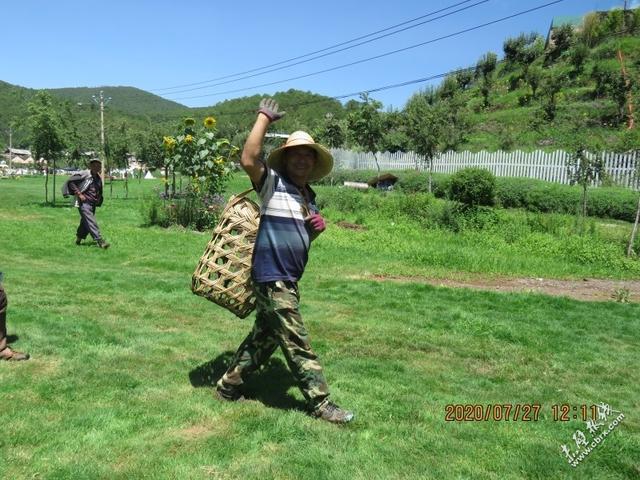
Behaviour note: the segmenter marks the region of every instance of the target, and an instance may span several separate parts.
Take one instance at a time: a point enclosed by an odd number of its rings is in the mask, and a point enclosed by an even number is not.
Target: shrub
[[[366,182],[371,178],[378,176],[377,170],[362,170],[340,169],[334,169],[331,173],[316,183],[319,185],[342,185],[344,181],[361,182]]]
[[[463,204],[469,207],[477,206],[481,205],[486,206],[490,206],[494,204],[495,196],[495,176],[489,171],[485,169],[472,167],[460,170],[451,176],[450,189],[450,198]]]
[[[428,192],[428,172],[406,171],[402,172],[398,173],[399,179],[396,185],[398,189],[406,193],[424,193]],[[445,198],[449,189],[450,175],[446,174],[435,173],[432,177],[432,194],[438,198]]]
[[[518,105],[522,107],[527,106],[531,103],[532,99],[532,95],[527,93],[523,94],[518,97]]]
[[[504,208],[520,208],[533,212],[575,214],[580,205],[581,192],[579,187],[526,178],[508,177],[496,177],[495,182],[495,204]],[[638,195],[629,189],[620,187],[597,187],[589,190],[588,216],[617,219],[632,222],[634,218]],[[412,170],[392,172],[399,177],[394,189],[405,194],[426,193],[428,186],[428,173]],[[339,201],[352,212],[364,208],[374,208],[375,198],[368,199],[367,195],[373,191],[364,192],[346,188],[341,190]],[[332,180],[325,184],[341,185],[344,180],[365,182],[378,174],[374,171],[338,170],[331,174]],[[449,198],[454,175],[440,173],[433,176],[433,196],[437,198]],[[333,195],[334,189],[329,189],[317,198],[323,203],[325,195]],[[431,213],[438,207],[429,206]]]
[[[183,195],[177,195],[169,199],[165,199],[163,194],[156,195],[143,204],[143,217],[147,226],[157,225],[165,228],[175,224],[201,231],[215,227],[226,202],[222,195],[212,195],[208,194],[200,195],[190,193]]]
[[[501,177],[496,180],[496,198],[499,205],[505,208],[522,208],[533,212],[574,214],[580,208],[581,194],[580,187],[564,185],[532,179]],[[617,219],[632,222],[634,218],[637,199],[637,195],[632,190],[619,187],[601,187],[590,189],[587,215],[596,217]]]

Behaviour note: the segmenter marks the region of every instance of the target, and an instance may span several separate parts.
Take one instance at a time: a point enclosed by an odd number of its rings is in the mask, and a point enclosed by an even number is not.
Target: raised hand
[[[279,105],[274,99],[270,98],[263,98],[260,103],[259,107],[258,112],[263,114],[269,118],[270,122],[274,122],[278,120],[284,116],[286,112],[282,111],[278,111]]]

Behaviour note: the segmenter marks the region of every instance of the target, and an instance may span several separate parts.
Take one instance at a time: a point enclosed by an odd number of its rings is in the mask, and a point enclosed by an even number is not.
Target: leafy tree
[[[447,75],[444,80],[440,86],[437,91],[439,98],[444,100],[448,99],[453,98],[460,88],[455,75]]]
[[[164,164],[164,154],[162,140],[162,133],[158,130],[151,128],[150,130],[139,133],[134,137],[136,157],[142,163],[149,169],[162,168]]]
[[[610,91],[615,80],[616,72],[610,68],[604,67],[596,63],[593,68],[591,73],[591,77],[595,84],[593,95],[595,98],[605,96]]]
[[[61,155],[66,146],[59,117],[53,105],[53,100],[51,96],[48,92],[41,90],[35,96],[28,106],[30,134],[34,152],[37,160],[44,158],[47,163],[45,169],[45,203],[48,203],[49,160],[53,162],[53,205],[55,205],[56,189],[56,161]]]
[[[534,37],[531,35],[530,40],[531,40],[522,50],[518,59],[519,62],[523,67],[525,73],[533,62],[543,55],[544,51],[544,39],[538,35]]]
[[[490,105],[489,98],[491,90],[493,86],[493,75],[496,69],[497,63],[497,55],[492,52],[488,52],[481,57],[481,58],[477,63],[475,73],[476,78],[481,78],[480,89],[483,99],[483,107],[486,108]]]
[[[634,87],[634,82],[633,77],[630,76],[626,78],[620,71],[611,79],[608,90],[611,96],[616,103],[618,108],[618,121],[623,122],[627,115],[626,108],[628,101],[632,101],[630,98],[630,94]]]
[[[590,48],[594,47],[599,42],[602,35],[602,29],[600,17],[595,11],[586,15],[583,19],[582,27],[579,36],[580,41],[586,46]]]
[[[544,98],[543,109],[546,120],[551,121],[555,119],[557,107],[557,95],[562,89],[566,82],[566,78],[563,72],[557,69],[548,72],[542,79],[541,90]]]
[[[521,34],[517,37],[510,37],[506,39],[503,43],[503,47],[504,57],[507,63],[512,64],[516,63],[521,50],[524,45],[524,36],[525,35]]]
[[[627,256],[631,256],[633,253],[633,247],[638,230],[638,228],[640,221],[640,150],[636,150],[634,153],[635,159],[635,167],[632,178],[633,184],[638,191],[638,199],[635,218],[627,249]]]
[[[591,78],[595,81],[594,97],[610,96],[616,103],[618,108],[618,121],[621,122],[625,119],[627,114],[625,109],[631,93],[636,87],[636,83],[632,76],[625,77],[622,73],[616,69],[603,67],[596,64],[592,71]]]
[[[358,108],[348,113],[347,118],[347,123],[349,131],[357,143],[367,151],[373,153],[378,173],[380,175],[380,168],[377,157],[377,153],[383,134],[382,114],[379,110],[382,106],[381,102],[371,99],[367,93],[363,93],[360,97],[362,101],[358,103]]]
[[[405,110],[408,134],[414,150],[425,158],[429,170],[428,191],[432,192],[432,181],[434,161],[435,157],[441,152],[446,141],[447,131],[451,126],[445,111],[446,107],[445,103],[431,103],[429,92],[422,92],[412,96],[407,103]]]
[[[531,88],[532,92],[532,96],[534,99],[537,98],[537,92],[543,78],[543,71],[541,67],[534,66],[528,69],[524,77],[526,82],[528,83]]]
[[[319,142],[324,144],[332,148],[339,148],[344,145],[345,140],[345,136],[343,128],[339,120],[331,113],[327,113],[324,118],[324,122],[318,129],[315,134]]]
[[[478,61],[476,65],[475,74],[475,78],[486,78],[491,76],[495,72],[497,65],[497,55],[492,52],[486,52]]]
[[[551,47],[547,53],[546,63],[550,64],[554,62],[566,51],[573,45],[575,35],[573,26],[569,24],[563,24],[557,28],[553,29],[551,35]]]
[[[67,150],[66,155],[68,165],[76,167],[80,165],[81,161],[81,153],[83,149],[83,141],[81,133],[78,128],[78,120],[72,108],[71,103],[67,101],[63,103],[60,115],[61,127],[63,131],[63,135],[66,140],[66,146]]]
[[[460,90],[466,90],[473,80],[473,73],[471,69],[467,68],[468,69],[464,69],[458,70],[455,74],[455,78]]]
[[[613,9],[615,10],[610,10],[602,20],[601,25],[603,35],[611,35],[618,34],[625,29],[625,19],[623,10],[617,9]]]
[[[567,172],[571,185],[579,184],[582,188],[581,213],[583,223],[587,213],[587,195],[588,187],[604,173],[604,163],[601,156],[588,151],[585,143],[577,139],[571,151],[568,156],[566,162]],[[592,150],[597,151],[596,145],[592,145]]]
[[[392,111],[386,113],[383,117],[383,137],[381,141],[381,150],[391,152],[406,151],[411,149],[410,143],[411,141],[406,131],[405,116],[402,112],[396,111]]]
[[[512,66],[518,64],[525,66],[535,60],[534,49],[530,47],[535,43],[538,38],[537,33],[533,32],[527,34],[522,33],[517,37],[508,38],[503,44],[503,49],[505,56],[505,60],[507,64]]]
[[[568,53],[568,57],[569,63],[573,66],[575,75],[579,75],[583,72],[585,64],[590,54],[590,49],[586,45],[582,43],[578,43],[571,48]]]
[[[128,126],[126,122],[122,121],[115,129],[112,129],[110,135],[105,140],[105,153],[110,167],[114,166],[119,169],[122,168],[127,169],[129,164],[130,141],[128,137]],[[128,199],[128,174],[125,169],[124,183],[126,196]],[[110,195],[112,195],[113,181],[110,181]]]

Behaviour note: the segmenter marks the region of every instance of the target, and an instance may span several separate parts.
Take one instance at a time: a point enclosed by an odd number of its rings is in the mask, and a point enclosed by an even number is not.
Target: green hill
[[[438,140],[437,150],[467,150],[556,149],[567,148],[578,140],[591,148],[614,150],[637,149],[640,145],[640,128],[628,129],[630,121],[629,105],[638,107],[640,98],[640,8],[623,13],[619,10],[589,14],[584,17],[581,25],[555,25],[550,43],[535,33],[504,39],[503,53],[488,52],[479,59],[477,65],[451,74],[437,87],[416,92],[402,111],[385,112],[378,110],[376,119],[367,116],[353,119],[366,110],[363,101],[350,100],[345,105],[333,98],[293,89],[273,95],[288,114],[273,128],[277,131],[307,130],[327,144],[331,133],[333,145],[359,149],[371,148],[350,127],[376,120],[381,126],[376,148],[380,150],[421,150],[420,141],[436,136],[437,127],[445,131]],[[66,88],[49,90],[58,101],[57,108],[74,139],[75,150],[96,150],[99,145],[99,111],[91,97],[103,89],[105,97],[113,97],[106,107],[105,130],[113,143],[134,153],[142,143],[142,138],[156,142],[164,135],[174,133],[182,117],[190,116],[199,121],[207,115],[215,116],[222,135],[241,145],[252,124],[261,95],[231,99],[208,107],[190,108],[136,88],[103,86],[96,88]],[[27,106],[36,91],[0,81],[0,132],[13,125],[15,147],[29,148]],[[440,124],[426,122],[429,110]],[[427,104],[427,110],[411,108],[417,102]],[[0,135],[0,149],[8,144],[6,135]]]
[[[487,105],[483,106],[482,82],[478,81],[459,96],[469,123],[469,131],[461,147],[471,150],[549,149],[564,148],[577,141],[607,149],[622,149],[639,148],[638,128],[628,132],[628,99],[632,98],[632,105],[639,105],[640,36],[628,36],[621,38],[610,38],[584,52],[585,58],[580,65],[576,59],[579,45],[570,46],[555,62],[549,62],[543,54],[525,69],[522,65],[504,62],[497,66]],[[529,74],[536,71],[540,76],[538,89],[534,97]],[[622,52],[628,85],[624,86],[625,80],[617,52]]]
[[[87,104],[92,102],[92,97],[102,91],[105,98],[112,98],[109,102],[109,108],[132,116],[145,116],[155,120],[162,120],[188,114],[189,108],[180,104],[136,88],[121,86],[114,87],[106,86],[102,87],[89,88],[85,87],[52,89],[48,91],[62,99],[68,100],[75,104],[80,103]]]

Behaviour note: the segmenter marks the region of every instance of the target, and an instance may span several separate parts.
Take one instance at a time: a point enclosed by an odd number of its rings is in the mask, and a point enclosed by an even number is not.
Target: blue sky
[[[45,1],[21,0],[4,3],[0,34],[4,38],[0,66],[0,80],[30,88],[133,86],[191,106],[207,106],[232,98],[256,94],[270,94],[292,88],[332,96],[340,96],[428,77],[475,64],[479,57],[490,50],[502,55],[502,44],[505,38],[532,31],[545,35],[553,16],[572,15],[624,6],[623,0],[566,0],[517,17],[441,40],[436,39],[549,3],[554,0],[516,0],[348,1],[326,0],[321,2],[287,1],[226,1],[113,0],[101,2],[90,0]],[[317,59],[304,55],[322,50],[319,56],[334,50],[323,50],[457,4],[457,6],[418,21],[433,20],[400,33]],[[402,108],[412,94],[433,81],[371,93],[372,97],[383,102],[386,107]],[[288,68],[278,63],[295,57],[306,62]],[[275,64],[273,73],[256,69]],[[213,79],[221,85],[208,86],[201,83]],[[640,0],[629,0],[628,4],[639,4]],[[419,22],[403,24],[406,28]]]

